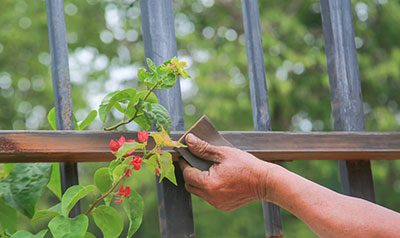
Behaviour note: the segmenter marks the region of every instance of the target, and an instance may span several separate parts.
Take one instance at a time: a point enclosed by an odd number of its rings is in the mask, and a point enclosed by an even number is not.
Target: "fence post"
[[[264,57],[262,45],[262,36],[260,24],[258,1],[256,0],[242,0],[243,19],[246,42],[246,48],[250,89],[252,106],[253,122],[254,126],[257,131],[271,131],[271,122],[269,112],[265,67],[264,62]],[[264,222],[266,237],[281,237],[283,236],[281,215],[279,207],[271,203],[263,202],[263,208]]]
[[[360,131],[364,130],[364,120],[363,105],[357,58],[354,37],[354,33],[351,0],[321,0],[321,11],[323,26],[329,78],[330,82],[332,115],[335,130],[344,131]],[[343,192],[348,195],[363,198],[371,201],[375,201],[372,175],[370,161],[339,161],[339,166]]]
[[[66,37],[66,29],[64,11],[64,0],[46,0],[46,9],[48,21],[48,26],[49,44],[50,48],[53,89],[55,99],[56,119],[57,130],[73,130],[74,126],[71,93],[71,88],[69,72],[68,55],[68,51]],[[78,172],[76,163],[60,163],[61,182],[62,190],[64,193],[70,186],[78,184]],[[71,212],[71,216],[77,216],[80,212],[80,207],[78,202]]]
[[[177,54],[175,33],[173,12],[171,0],[141,0],[142,27],[145,49],[145,56],[152,59],[158,65]],[[166,238],[195,237],[194,231],[192,207],[190,194],[185,190],[183,177],[179,167],[175,167],[178,187],[165,180],[161,183],[157,183],[157,189],[158,195],[160,227],[161,237]],[[155,92],[160,102],[171,113],[172,125],[171,130],[184,130],[184,126],[180,85],[178,80],[176,85],[170,89]]]

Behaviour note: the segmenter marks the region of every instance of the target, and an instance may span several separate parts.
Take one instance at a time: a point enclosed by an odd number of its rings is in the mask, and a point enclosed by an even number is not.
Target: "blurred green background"
[[[241,2],[237,0],[175,0],[174,4],[175,22],[179,57],[187,61],[192,78],[181,82],[186,128],[203,114],[207,114],[220,130],[253,130],[242,20]],[[297,0],[267,1],[263,0],[259,2],[273,130],[296,131],[331,131],[329,86],[321,24],[319,0]],[[65,0],[65,8],[73,98],[73,106],[79,121],[92,109],[96,109],[106,92],[127,87],[137,87],[136,69],[144,65],[144,53],[139,2],[134,0]],[[46,119],[47,112],[53,105],[53,101],[45,8],[45,0],[2,0],[2,10],[0,17],[0,130],[50,129]],[[398,131],[400,127],[400,0],[366,0],[353,2],[353,13],[356,33],[355,42],[357,47],[363,94],[366,129],[370,131]],[[261,204],[254,203],[229,213],[218,211],[193,195],[196,237],[263,237],[263,225]],[[377,202],[400,212],[400,161],[380,161],[372,163]],[[133,183],[145,197],[144,222],[136,237],[156,237],[159,233],[155,179],[146,172],[135,175]],[[327,187],[340,191],[337,163],[333,161],[303,161],[284,164],[290,169]],[[307,227],[292,215],[283,211],[285,234],[289,237],[313,237]],[[90,183],[93,172],[101,164],[80,164],[80,179],[83,184]],[[100,130],[102,125],[97,120],[89,129]],[[21,218],[21,227],[30,225]],[[50,202],[55,199],[49,195],[46,202]]]

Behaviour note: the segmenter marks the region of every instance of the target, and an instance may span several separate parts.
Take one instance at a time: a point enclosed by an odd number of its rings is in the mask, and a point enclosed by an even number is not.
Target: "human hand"
[[[213,146],[191,134],[186,135],[186,142],[190,151],[195,155],[204,159],[215,162],[208,171],[201,171],[187,164],[184,160],[180,160],[180,166],[183,172],[186,190],[202,198],[215,207],[221,210],[230,211],[250,202],[259,199],[268,199],[268,189],[270,186],[268,179],[268,175],[272,168],[277,167],[277,165],[262,161],[250,154],[235,148],[220,146]]]

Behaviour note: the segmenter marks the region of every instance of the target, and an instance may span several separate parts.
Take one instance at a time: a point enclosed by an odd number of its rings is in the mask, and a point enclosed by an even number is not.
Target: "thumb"
[[[192,153],[198,157],[208,160],[216,162],[220,162],[222,158],[221,155],[220,151],[221,149],[219,147],[212,145],[190,133],[185,137],[186,143],[187,145],[191,153]]]

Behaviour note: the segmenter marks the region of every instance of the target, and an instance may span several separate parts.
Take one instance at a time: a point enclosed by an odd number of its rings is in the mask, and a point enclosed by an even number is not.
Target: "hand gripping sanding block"
[[[204,115],[178,140],[183,144],[187,145],[186,144],[185,138],[188,133],[191,133],[212,145],[219,146],[226,146],[233,147],[233,145],[222,136],[216,129],[210,120]],[[184,147],[180,148],[174,148],[183,158],[189,164],[193,167],[203,171],[206,171],[212,166],[213,162],[200,158],[191,153],[189,149]]]

